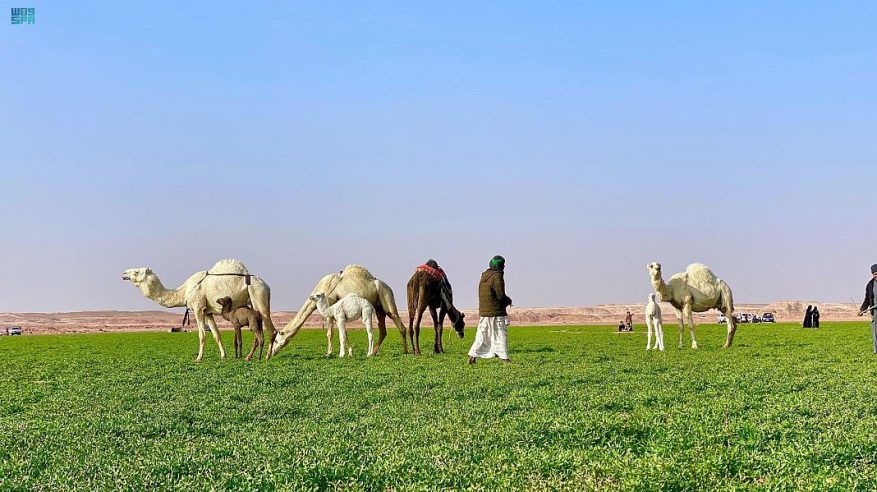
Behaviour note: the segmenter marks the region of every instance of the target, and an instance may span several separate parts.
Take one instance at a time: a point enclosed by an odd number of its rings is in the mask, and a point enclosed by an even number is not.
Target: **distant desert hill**
[[[90,311],[63,313],[0,313],[0,328],[11,326],[22,326],[24,334],[51,334],[141,331],[164,331],[181,324],[184,309],[169,311]],[[583,307],[558,307],[510,308],[509,313],[511,324],[526,325],[555,325],[616,324],[623,319],[628,309],[633,314],[635,323],[643,323],[644,304],[608,304]],[[866,320],[856,316],[859,305],[848,303],[822,303],[814,301],[778,301],[765,304],[740,304],[736,305],[738,313],[758,313],[773,312],[778,321],[802,322],[807,305],[813,304],[819,307],[822,321],[833,321]],[[291,320],[296,312],[280,311],[272,314],[276,326],[281,327]],[[717,311],[695,314],[695,323],[716,323]],[[673,308],[666,303],[662,303],[663,314],[665,323],[675,323]],[[475,325],[478,319],[476,310],[462,310],[466,315],[467,325]],[[308,319],[307,327],[321,327],[322,319],[316,313]],[[431,317],[426,313],[421,327],[432,328]],[[217,316],[217,323],[224,329],[231,328],[228,323]],[[408,324],[408,312],[401,311],[402,319]],[[397,331],[388,319],[388,331]],[[188,329],[198,329],[194,324]],[[450,323],[446,321],[445,325],[447,329]]]

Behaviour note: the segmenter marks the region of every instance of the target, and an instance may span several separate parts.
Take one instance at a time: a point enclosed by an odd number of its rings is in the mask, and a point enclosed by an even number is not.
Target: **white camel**
[[[662,315],[660,306],[656,300],[656,294],[650,293],[648,296],[648,302],[645,308],[645,317],[647,328],[647,343],[646,350],[655,349],[662,351],[664,350],[664,345],[662,325]],[[652,340],[653,330],[655,337],[655,343],[652,348]]]
[[[372,325],[372,320],[375,310],[371,303],[365,299],[353,293],[349,294],[330,306],[324,293],[308,296],[311,301],[315,302],[317,309],[325,319],[328,326],[327,335],[327,356],[331,356],[332,348],[332,327],[333,320],[338,329],[339,335],[339,359],[344,357],[346,345],[348,356],[352,356],[352,348],[348,343],[345,325],[347,321],[353,321],[362,318],[368,337],[368,347],[367,356],[372,356],[374,345]]]
[[[376,356],[386,336],[386,316],[390,317],[396,325],[399,330],[403,347],[403,353],[408,354],[406,329],[399,315],[392,289],[384,282],[376,278],[364,267],[357,265],[349,265],[340,272],[327,275],[322,278],[312,290],[311,295],[324,293],[330,306],[348,294],[354,293],[372,303],[374,307],[378,322],[378,335],[376,343],[371,354]],[[294,318],[283,327],[277,334],[277,338],[273,348],[274,354],[283,348],[302,327],[308,318],[316,309],[316,303],[308,298],[297,312]],[[327,323],[329,332],[332,328],[332,323]]]
[[[146,267],[130,269],[123,272],[122,279],[131,281],[147,297],[165,307],[186,307],[192,310],[197,321],[199,332],[199,349],[196,363],[203,359],[207,324],[219,349],[221,359],[226,356],[214,318],[214,314],[221,314],[223,307],[216,301],[227,296],[232,299],[232,309],[252,304],[253,308],[262,315],[265,326],[268,330],[269,344],[266,360],[273,354],[271,349],[275,336],[275,329],[270,316],[270,288],[261,278],[249,274],[246,268],[240,261],[233,259],[224,259],[217,262],[210,270],[197,272],[192,275],[177,289],[166,289],[151,269]]]
[[[703,312],[714,308],[725,314],[727,321],[727,338],[723,348],[731,348],[736,328],[736,324],[733,319],[733,298],[731,289],[726,282],[717,277],[707,266],[697,263],[689,265],[685,272],[674,274],[666,284],[662,278],[660,263],[652,262],[647,265],[651,278],[652,287],[659,296],[661,301],[670,303],[674,308],[679,328],[679,348],[682,348],[684,328],[684,320],[687,319],[692,342],[691,349],[697,349],[692,312]]]

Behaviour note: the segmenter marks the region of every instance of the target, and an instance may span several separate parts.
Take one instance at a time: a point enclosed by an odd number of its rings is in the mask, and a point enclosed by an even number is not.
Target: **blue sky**
[[[872,31],[877,5],[866,2],[714,2],[460,3],[364,2],[265,3],[257,6],[218,2],[31,2],[38,22],[32,26],[11,26],[8,1],[0,13],[0,135],[2,174],[0,311],[150,309],[156,306],[119,278],[124,268],[150,265],[170,287],[222,257],[236,257],[271,284],[275,309],[297,309],[319,276],[360,262],[391,284],[403,305],[405,284],[415,266],[433,256],[448,270],[461,306],[475,306],[478,275],[494,253],[508,257],[507,289],[520,307],[643,301],[650,288],[645,263],[658,259],[669,273],[697,260],[708,264],[733,286],[738,303],[800,298],[842,302],[858,296],[877,255],[869,214],[877,161],[877,45]]]

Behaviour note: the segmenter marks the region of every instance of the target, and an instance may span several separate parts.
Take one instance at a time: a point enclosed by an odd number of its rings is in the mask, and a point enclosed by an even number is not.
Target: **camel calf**
[[[242,351],[242,339],[241,328],[248,325],[255,335],[253,346],[250,352],[246,357],[247,362],[251,360],[257,346],[260,350],[259,358],[261,358],[264,344],[263,329],[263,319],[261,314],[248,306],[244,306],[234,309],[232,307],[232,298],[227,296],[216,300],[222,307],[221,316],[232,323],[235,333],[234,345],[235,347],[235,357],[240,358]]]

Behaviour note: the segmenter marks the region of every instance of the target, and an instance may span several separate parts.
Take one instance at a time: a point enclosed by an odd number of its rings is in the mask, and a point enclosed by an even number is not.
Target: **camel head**
[[[320,302],[326,302],[326,295],[323,293],[316,293],[318,294],[311,295],[309,296],[309,300],[319,303]]]
[[[125,270],[122,275],[122,279],[130,281],[136,286],[138,286],[149,278],[153,273],[151,269],[146,267],[140,267],[142,268],[137,268]]]
[[[225,297],[219,298],[215,301],[222,307],[221,312],[226,313],[231,312],[233,303],[231,297],[227,296]]]
[[[661,264],[657,262],[652,262],[647,265],[650,275],[653,280],[657,280],[661,278]]]
[[[464,338],[465,317],[464,313],[460,312],[457,320],[453,323],[453,327],[459,339],[460,338]]]
[[[648,296],[648,301],[653,303],[656,302],[656,294],[654,293],[650,293]]]

